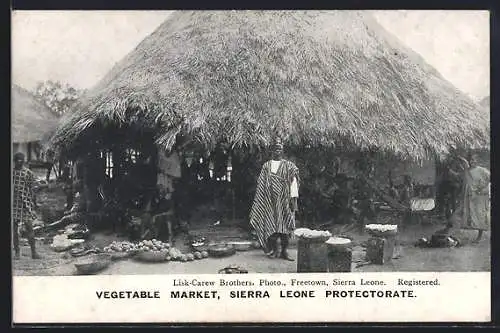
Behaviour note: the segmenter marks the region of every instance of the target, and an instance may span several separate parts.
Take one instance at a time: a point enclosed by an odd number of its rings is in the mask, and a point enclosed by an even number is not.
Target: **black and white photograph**
[[[490,44],[488,11],[336,10],[22,11],[12,12],[12,107],[11,111],[12,251],[13,276],[149,275],[291,273],[482,272],[490,272]]]

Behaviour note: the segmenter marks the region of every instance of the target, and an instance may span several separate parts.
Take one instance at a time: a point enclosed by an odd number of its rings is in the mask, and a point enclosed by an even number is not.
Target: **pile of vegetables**
[[[102,249],[107,253],[120,253],[133,251],[148,252],[156,254],[157,253],[161,255],[165,254],[165,261],[176,261],[185,262],[203,259],[209,256],[207,251],[196,251],[192,253],[185,253],[167,243],[154,239],[149,240],[144,240],[137,243],[126,241],[115,241]]]
[[[148,252],[152,252],[165,251],[171,248],[169,243],[165,243],[159,240],[153,239],[151,240],[143,240],[138,243],[138,250]]]
[[[173,247],[169,249],[169,252],[166,258],[167,261],[179,261],[184,262],[203,259],[208,257],[208,252],[206,251],[197,251],[193,253],[183,253],[179,250],[174,247]]]

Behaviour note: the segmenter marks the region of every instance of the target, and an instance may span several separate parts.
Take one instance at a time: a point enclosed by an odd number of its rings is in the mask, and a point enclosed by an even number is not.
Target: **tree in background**
[[[47,80],[49,81],[39,82],[37,85],[34,94],[41,100],[58,115],[60,116],[67,112],[71,107],[78,99],[81,95],[82,91],[74,88],[67,84],[64,84],[58,81]]]

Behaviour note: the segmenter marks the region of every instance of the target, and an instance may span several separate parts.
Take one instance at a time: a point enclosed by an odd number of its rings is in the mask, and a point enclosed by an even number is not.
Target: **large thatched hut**
[[[50,137],[57,126],[59,120],[58,116],[54,113],[31,93],[25,89],[15,84],[12,87],[11,105],[12,140],[14,152],[23,152],[28,162],[33,163],[45,161],[43,145]]]
[[[153,143],[169,150],[181,141],[191,143],[190,150],[205,156],[221,145],[224,151],[252,153],[269,144],[276,134],[282,136],[286,145],[299,155],[302,148],[329,151],[375,150],[402,158],[420,160],[446,154],[451,147],[464,146],[471,148],[488,146],[489,142],[489,118],[475,103],[447,81],[418,55],[389,34],[367,12],[347,11],[180,11],[172,14],[158,29],[145,39],[82,98],[76,111],[65,118],[53,138],[53,143],[66,155],[76,157],[89,152],[98,158],[106,156],[92,151],[106,147],[128,146],[154,156]],[[233,159],[234,179],[237,179],[238,165],[244,165],[242,173],[253,177],[260,163],[254,157]]]
[[[485,97],[479,101],[480,106],[481,106],[488,109],[490,108],[490,96],[487,96]]]

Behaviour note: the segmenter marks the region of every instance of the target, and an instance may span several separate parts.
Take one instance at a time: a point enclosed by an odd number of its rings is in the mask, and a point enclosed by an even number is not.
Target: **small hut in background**
[[[213,193],[213,187],[233,190],[242,217],[247,216],[257,176],[262,163],[267,157],[263,151],[277,134],[282,137],[288,151],[301,167],[302,193],[301,204],[313,210],[320,204],[311,200],[314,189],[314,177],[331,166],[334,155],[344,160],[370,152],[402,161],[420,162],[444,155],[453,147],[479,148],[489,145],[489,117],[471,100],[447,81],[417,54],[403,45],[379,25],[369,13],[351,11],[181,11],[172,14],[158,29],[145,39],[81,99],[74,112],[70,112],[58,128],[52,142],[65,155],[73,159],[84,157],[100,171],[92,173],[97,184],[112,179],[118,187],[137,165],[132,156],[140,154],[144,188],[154,184],[156,175],[154,170],[157,148],[181,151],[186,185],[192,194]],[[225,175],[230,168],[232,173],[231,182]]]
[[[43,169],[52,168],[53,156],[47,153],[45,146],[57,126],[59,121],[59,117],[47,107],[44,103],[40,101],[31,93],[25,89],[15,84],[12,87],[11,105],[12,141],[13,152],[21,152],[25,154],[28,166],[36,169],[40,168]]]

